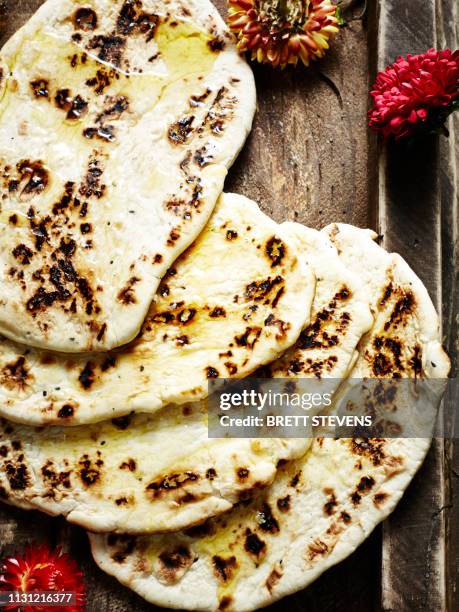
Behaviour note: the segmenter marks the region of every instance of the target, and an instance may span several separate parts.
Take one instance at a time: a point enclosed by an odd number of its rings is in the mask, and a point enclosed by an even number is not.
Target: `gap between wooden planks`
[[[453,361],[453,374],[457,375],[456,365],[457,351],[457,270],[458,202],[457,179],[458,158],[457,135],[450,119],[451,136],[449,141],[432,138],[412,148],[393,146],[381,153],[379,168],[379,222],[385,248],[400,252],[425,283],[444,321],[443,330],[444,341]],[[383,549],[381,606],[383,610],[458,610],[457,580],[458,534],[451,519],[454,508],[453,494],[457,491],[457,482],[452,488],[453,460],[457,461],[453,441],[435,439],[426,461],[394,513],[383,525]],[[382,69],[402,54],[425,52],[429,47],[443,48],[449,45],[457,49],[457,5],[456,1],[414,0],[378,0],[378,68]]]

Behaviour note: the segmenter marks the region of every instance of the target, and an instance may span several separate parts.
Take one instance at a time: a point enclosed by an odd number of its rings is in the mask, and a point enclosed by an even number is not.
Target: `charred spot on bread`
[[[280,568],[280,567],[277,566],[273,568],[265,582],[265,585],[271,595],[272,591],[273,593],[274,588],[281,578],[283,574],[283,573]]]
[[[95,138],[107,142],[112,142],[116,139],[115,130],[114,126],[110,125],[104,125],[106,126],[90,127],[83,129],[83,136],[86,138],[91,140]]]
[[[226,361],[225,363],[224,361],[224,365],[227,370],[227,371],[230,376],[234,376],[238,371],[238,366],[234,363],[230,361]]]
[[[415,299],[413,293],[410,291],[406,291],[397,301],[391,313],[388,321],[384,325],[384,330],[387,331],[392,327],[396,327],[400,324],[406,324],[407,318],[413,311],[415,304]]]
[[[79,375],[78,379],[82,387],[86,390],[90,389],[93,384],[94,384],[96,375],[95,374],[95,367],[94,362],[88,361]]]
[[[250,473],[250,471],[249,469],[244,467],[241,467],[236,469],[237,476],[239,480],[243,481],[247,479]]]
[[[108,96],[108,104],[106,108],[100,113],[96,116],[95,122],[99,124],[103,124],[106,118],[114,118],[118,119],[129,107],[129,99],[123,95],[115,97]]]
[[[47,187],[49,183],[49,174],[42,161],[38,160],[32,161],[27,159],[17,163],[16,169],[19,175],[19,180],[21,188],[20,199],[22,200],[26,200],[43,192]]]
[[[111,557],[113,561],[120,564],[124,562],[128,556],[132,554],[135,549],[136,544],[136,540],[135,536],[123,535],[110,534],[107,538],[107,543],[110,548],[115,548],[116,550],[112,552]]]
[[[385,446],[386,441],[382,438],[370,438],[366,439],[362,438],[354,438],[349,441],[352,453],[366,457],[376,466],[381,464],[386,457]]]
[[[97,451],[97,459],[94,460],[90,458],[88,454],[84,454],[78,461],[78,474],[83,484],[89,487],[95,484],[100,480],[101,476],[100,472],[100,468],[103,462],[100,458],[100,451]]]
[[[268,532],[272,534],[279,532],[279,525],[277,520],[274,516],[270,506],[267,502],[263,502],[261,509],[257,513],[257,521],[259,526],[263,531]]]
[[[124,288],[120,290],[117,296],[118,301],[126,305],[130,305],[131,304],[136,303],[137,299],[135,294],[134,287],[139,281],[140,283],[140,278],[133,276],[127,282]]]
[[[246,347],[252,350],[261,335],[262,329],[258,327],[246,327],[245,332],[241,334],[234,337],[234,340],[239,347]]]
[[[13,463],[12,461],[8,461],[4,466],[4,470],[9,483],[10,487],[13,491],[18,491],[25,490],[30,484],[30,476],[27,467],[24,463]]]
[[[120,466],[119,464],[119,469],[122,470],[126,470],[132,472],[136,471],[136,463],[134,459],[130,458],[125,461],[121,462]]]
[[[391,281],[384,289],[379,303],[380,303],[381,307],[385,305],[392,295],[393,291],[393,285]]]
[[[290,494],[286,496],[278,499],[276,503],[278,510],[284,513],[287,513],[290,509],[291,499]]]
[[[30,372],[26,359],[22,354],[15,361],[5,365],[0,372],[0,382],[8,389],[14,391],[23,391],[27,389],[35,379]]]
[[[329,516],[333,515],[335,513],[338,503],[335,495],[333,492],[329,492],[327,501],[326,502],[323,507],[324,513]]]
[[[191,471],[184,471],[186,472],[174,473],[161,477],[150,483],[146,487],[146,491],[151,494],[155,498],[161,496],[161,494],[176,490],[188,484],[196,481],[199,479],[199,475]]]
[[[238,232],[234,230],[229,229],[226,233],[226,238],[229,242],[230,241],[237,239],[238,236]]]
[[[189,137],[193,130],[193,124],[195,117],[193,116],[186,116],[171,125],[168,130],[168,137],[170,142],[175,145],[180,145],[186,143]]]
[[[146,42],[150,42],[154,36],[160,19],[157,15],[148,13],[142,10],[142,3],[137,0],[125,0],[121,8],[117,18],[116,25],[117,32],[125,37],[134,34],[145,34]]]
[[[218,610],[221,612],[223,612],[229,609],[232,604],[233,600],[232,596],[227,595],[222,596],[219,601]]]
[[[224,317],[226,316],[226,312],[224,308],[219,306],[215,306],[211,311],[209,314],[209,317],[213,318]]]
[[[378,492],[380,493],[376,493],[373,497],[373,504],[377,507],[379,507],[386,501],[389,496],[386,492]]]
[[[33,257],[33,251],[29,247],[22,243],[14,248],[12,252],[13,256],[23,265],[29,265]]]
[[[126,45],[126,38],[121,36],[113,35],[94,35],[88,43],[88,50],[98,50],[98,59],[119,68],[121,64]]]
[[[44,98],[49,99],[49,81],[45,79],[39,78],[41,79],[36,79],[30,82],[30,86],[35,97],[38,98]]]
[[[114,418],[111,421],[113,425],[117,428],[121,430],[125,430],[129,427],[131,420],[130,416],[129,415],[125,415],[125,416]]]
[[[71,101],[66,117],[69,120],[78,120],[82,118],[86,113],[88,109],[88,102],[78,95]]]
[[[259,536],[248,527],[245,532],[245,536],[244,547],[246,551],[257,558],[261,557],[261,555],[265,553],[266,549],[266,543],[258,537]]]
[[[375,483],[375,481],[373,477],[369,476],[362,476],[357,486],[357,490],[361,493],[367,493],[371,490]]]
[[[282,261],[286,253],[286,246],[280,238],[273,236],[267,241],[265,249],[267,255],[271,262],[271,267],[275,267],[279,265]]]
[[[413,350],[413,353],[409,361],[409,363],[416,377],[421,376],[422,372],[422,350],[420,346],[416,345]]]
[[[351,290],[346,287],[346,286],[342,286],[338,292],[334,296],[333,300],[346,301],[352,296]]]
[[[176,583],[187,569],[191,566],[195,558],[190,548],[183,544],[179,544],[173,548],[164,550],[159,554],[155,568],[155,572],[160,582],[171,585]]]
[[[257,281],[253,281],[247,285],[244,292],[244,296],[246,300],[252,300],[256,302],[262,301],[266,299],[270,294],[273,289],[277,286],[283,283],[283,278],[279,275],[274,278],[269,277],[265,279]]]
[[[207,379],[214,379],[219,377],[219,373],[217,369],[212,366],[209,366],[205,368],[206,376]]]
[[[85,31],[91,31],[96,29],[97,27],[98,20],[96,12],[90,7],[81,7],[74,12],[73,19],[73,23],[75,28]]]
[[[212,558],[212,562],[214,570],[214,574],[220,581],[225,582],[231,580],[234,575],[234,573],[238,566],[236,558],[234,555],[225,558],[219,555],[214,555]]]
[[[115,504],[118,506],[123,506],[128,505],[131,503],[129,499],[125,496],[122,496],[122,497],[115,499]]]
[[[360,503],[362,495],[367,494],[371,490],[375,483],[374,477],[363,476],[360,480],[351,496],[350,495],[351,500],[354,505],[358,505]]]
[[[69,489],[71,486],[70,475],[71,477],[71,470],[59,470],[55,465],[52,460],[47,460],[41,469],[42,478],[44,483],[47,488],[46,497],[55,498],[57,493],[56,489],[59,487],[63,487]]]
[[[70,404],[64,404],[59,410],[57,416],[61,419],[66,419],[71,418],[74,414],[74,407]]]
[[[207,42],[207,44],[210,50],[214,52],[219,52],[224,50],[225,46],[225,42],[222,38],[218,37],[213,38]]]

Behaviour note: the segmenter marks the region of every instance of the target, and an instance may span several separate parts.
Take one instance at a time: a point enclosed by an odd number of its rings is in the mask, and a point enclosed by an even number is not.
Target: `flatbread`
[[[426,438],[391,439],[373,438],[336,439],[332,438],[316,438],[307,454],[300,460],[280,467],[278,476],[269,489],[227,514],[207,522],[200,529],[163,536],[101,536],[90,534],[93,556],[100,567],[150,602],[167,607],[194,610],[254,610],[309,585],[327,569],[352,553],[369,535],[376,525],[393,510],[428,451],[430,440]],[[400,258],[385,255],[383,250],[372,242],[373,234],[352,227],[352,236],[341,226],[333,226],[328,233],[337,247],[344,262],[367,283],[375,316],[375,325],[364,337],[359,346],[359,355],[351,376],[365,372],[374,376],[372,352],[368,353],[387,322],[386,338],[402,341],[408,355],[416,345],[420,350],[419,361],[410,370],[407,363],[400,376],[447,377],[450,362],[440,346],[438,316],[421,282]],[[411,293],[414,301],[397,323],[393,316],[400,292]],[[392,270],[392,290],[398,297],[390,309],[380,297],[386,294],[387,270]],[[350,238],[346,243],[339,238],[341,233]],[[435,354],[435,368],[430,362]]]
[[[314,441],[304,460],[283,466],[267,494],[189,532],[153,536],[105,535],[89,534],[93,556],[100,568],[153,604],[175,609],[244,611],[257,609],[309,585],[327,569],[352,553],[369,535],[375,526],[392,511],[421,462],[429,446],[429,441],[419,439],[411,443],[403,440],[360,442],[353,447],[350,441],[327,438]]]
[[[440,327],[439,319],[425,286],[399,254],[388,253],[376,244],[377,235],[370,230],[364,230],[345,224],[332,224],[323,230],[330,238],[337,249],[344,264],[351,270],[359,271],[371,295],[371,303],[375,316],[375,322],[370,334],[362,339],[359,349],[361,356],[354,369],[352,376],[356,378],[372,377],[377,378],[391,378],[395,377],[414,378],[422,374],[428,378],[445,379],[449,371],[450,362],[441,344]]]
[[[125,344],[138,334],[163,274],[203,228],[221,192],[225,175],[249,132],[255,108],[255,90],[252,72],[238,53],[230,34],[214,6],[207,0],[93,0],[83,3],[77,0],[48,0],[4,46],[0,55],[0,157],[2,208],[0,215],[0,332],[10,339],[37,347],[67,352],[104,351]]]
[[[58,427],[36,428],[13,424],[4,419],[0,424],[0,497],[8,503],[30,509],[38,509],[52,515],[62,514],[71,522],[96,531],[139,533],[176,530],[188,527],[223,512],[273,481],[278,462],[302,456],[308,447],[311,440],[251,440],[245,439],[209,440],[205,405],[196,403],[180,407],[171,407],[157,415],[138,415],[82,427],[64,428]]]
[[[206,397],[209,381],[218,377],[241,378],[276,358],[296,341],[303,327],[308,324],[315,286],[314,277],[296,240],[290,238],[290,230],[279,225],[263,214],[255,203],[241,196],[226,194],[221,197],[209,223],[198,239],[168,272],[160,287],[139,337],[125,349],[107,354],[91,355],[63,355],[27,348],[9,341],[0,342],[0,415],[15,421],[35,425],[54,423],[73,425],[98,421],[132,412],[153,412],[170,403],[180,404]]]
[[[351,272],[341,261],[336,249],[331,242],[323,233],[296,223],[284,224],[298,240],[300,246],[316,277],[316,290],[312,307],[311,323],[303,330],[294,346],[288,350],[278,359],[264,369],[272,378],[306,378],[315,377],[319,379],[325,376],[338,382],[345,377],[354,360],[357,345],[362,335],[371,328],[373,321],[365,286],[355,272]]]

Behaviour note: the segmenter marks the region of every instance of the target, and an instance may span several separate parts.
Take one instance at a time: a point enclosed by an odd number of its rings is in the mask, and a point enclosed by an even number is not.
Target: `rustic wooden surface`
[[[458,275],[454,263],[458,261],[459,120],[450,120],[450,140],[428,141],[414,150],[382,148],[366,128],[367,93],[377,67],[393,61],[399,53],[424,50],[431,45],[458,47],[459,8],[456,0],[359,0],[347,3],[346,24],[326,58],[312,68],[274,72],[268,67],[254,66],[258,92],[258,111],[251,136],[230,174],[225,187],[258,200],[265,211],[279,221],[290,218],[318,228],[334,220],[373,227],[383,234],[385,247],[401,252],[427,285],[443,316],[446,346],[454,359],[458,349]],[[306,590],[269,608],[277,612],[288,609],[308,612],[394,610],[454,611],[459,609],[459,528],[457,502],[459,491],[459,448],[450,441],[435,440],[429,457],[393,515],[352,556],[328,572]],[[0,510],[0,556],[36,539],[62,544],[78,560],[87,577],[89,612],[151,611],[155,609],[99,570],[91,560],[84,532],[59,519],[2,506]],[[3,43],[39,6],[42,0],[0,0],[0,36]],[[215,0],[218,7],[224,12],[225,0]]]

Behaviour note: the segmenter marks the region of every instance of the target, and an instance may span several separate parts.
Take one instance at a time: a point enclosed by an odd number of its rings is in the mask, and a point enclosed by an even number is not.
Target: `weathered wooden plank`
[[[433,443],[425,464],[413,482],[396,511],[384,525],[382,577],[382,606],[384,610],[415,609],[442,610],[446,607],[445,578],[445,530],[444,441],[438,438]],[[441,201],[439,187],[439,144],[433,137],[412,147],[401,145],[390,145],[382,154],[380,166],[380,229],[386,249],[400,252],[425,283],[435,304],[441,313],[442,296]],[[434,0],[413,0],[409,3],[388,0],[380,2],[380,20],[378,61],[380,69],[394,61],[400,54],[422,52],[436,45],[436,8]]]
[[[367,27],[362,12],[365,2],[357,1],[348,15],[348,25],[344,27],[324,59],[307,70],[303,68],[275,71],[267,66],[253,65],[258,90],[258,110],[251,136],[228,178],[225,189],[241,193],[258,201],[267,213],[279,221],[287,219],[297,220],[313,227],[321,227],[333,220],[367,226],[371,220],[369,205],[368,139],[365,117],[367,111],[368,73]],[[226,6],[224,0],[214,2],[222,9]]]
[[[43,2],[43,0],[0,0],[0,44],[3,45],[6,41],[39,7]]]
[[[453,364],[452,376],[458,377],[459,337],[459,163],[459,118],[456,114],[449,122],[450,136],[448,140],[442,139],[440,146],[440,191],[442,214],[442,254],[444,263],[443,270],[443,313],[444,329],[449,331],[444,340]],[[459,610],[459,580],[457,568],[459,567],[459,526],[457,521],[459,488],[459,439],[446,439],[445,444],[445,471],[446,487],[445,528],[446,536],[446,576],[447,610]],[[459,48],[459,7],[456,2],[448,3],[437,0],[437,35],[439,47],[455,49]],[[444,403],[447,417],[447,425],[451,424],[452,416],[457,408],[457,399],[452,396]]]

